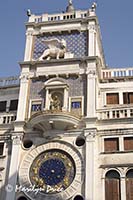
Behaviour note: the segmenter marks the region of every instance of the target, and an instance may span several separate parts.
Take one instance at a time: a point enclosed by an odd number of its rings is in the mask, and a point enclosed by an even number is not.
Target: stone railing
[[[29,22],[33,22],[38,23],[42,22],[55,21],[67,20],[74,19],[82,18],[86,18],[86,17],[91,15],[91,13],[88,14],[88,11],[77,11],[70,13],[64,12],[66,13],[51,14],[44,14],[39,16],[33,15],[32,14],[29,18]]]
[[[133,67],[131,68],[125,68],[111,69],[107,69],[106,71],[106,69],[101,71],[101,79],[114,79],[128,77],[133,77]]]
[[[14,76],[14,77],[0,78],[0,87],[6,87],[18,85],[20,84],[19,76]]]
[[[16,112],[12,113],[0,113],[0,125],[3,124],[10,124],[16,120]]]
[[[128,106],[130,107],[126,107],[122,106],[124,107],[114,108],[106,108],[97,110],[97,114],[98,120],[104,120],[113,119],[128,118],[133,118],[133,105],[132,107]]]
[[[44,111],[40,111],[32,112],[30,117],[28,118],[32,117],[30,118],[33,118],[39,115],[67,115],[75,117],[79,119],[83,118],[81,117],[83,116],[80,116],[72,112],[57,110],[42,110]]]

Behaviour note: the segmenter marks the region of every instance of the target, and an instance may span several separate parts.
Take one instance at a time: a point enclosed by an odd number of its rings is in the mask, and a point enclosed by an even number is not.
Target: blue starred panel
[[[52,158],[44,162],[41,166],[39,170],[39,176],[43,179],[44,179],[46,184],[52,186],[52,185],[56,185],[60,183],[64,178],[66,174],[66,168],[63,162],[59,159],[55,158]]]
[[[63,39],[66,41],[67,45],[67,51],[73,53],[74,53],[74,57],[82,57],[87,56],[87,50],[88,46],[87,41],[87,32],[85,31],[83,32],[77,32],[69,33],[57,34],[50,35],[38,36],[35,37],[34,46],[33,55],[33,59],[37,60],[48,47],[41,41],[45,40],[57,38],[60,40]]]

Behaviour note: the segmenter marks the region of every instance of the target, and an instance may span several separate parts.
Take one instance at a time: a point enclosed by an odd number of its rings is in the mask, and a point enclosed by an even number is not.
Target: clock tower
[[[98,160],[98,140],[96,124],[96,107],[98,106],[96,101],[99,91],[98,84],[100,69],[105,68],[105,64],[101,42],[98,20],[95,13],[96,6],[95,2],[89,10],[76,10],[71,0],[69,2],[66,11],[62,13],[35,15],[28,11],[29,18],[26,24],[26,43],[24,61],[19,63],[21,68],[19,101],[17,114],[17,118],[14,124],[13,142],[11,162],[9,172],[9,185],[13,186],[17,185],[17,192],[7,193],[6,200],[29,200],[92,200],[97,199],[95,189],[97,184],[96,181],[98,177],[98,169],[96,160]]]

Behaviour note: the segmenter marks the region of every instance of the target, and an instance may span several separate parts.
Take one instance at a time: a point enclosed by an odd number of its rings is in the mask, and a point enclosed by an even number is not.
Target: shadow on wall
[[[22,191],[22,189],[19,185],[19,184],[14,187],[14,186],[10,184],[12,181],[16,176],[16,174],[14,175],[9,179],[7,184],[3,184],[4,181],[1,181],[0,188],[0,200],[30,200],[29,198],[25,196],[25,195]],[[12,195],[15,191],[15,197],[16,198],[12,199]]]

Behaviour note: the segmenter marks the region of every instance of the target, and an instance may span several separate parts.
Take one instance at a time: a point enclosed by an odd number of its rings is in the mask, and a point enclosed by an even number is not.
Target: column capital
[[[33,32],[31,31],[27,31],[26,34],[26,36],[33,36]]]
[[[95,139],[96,133],[96,131],[89,131],[88,134],[86,132],[86,142],[90,142]]]
[[[30,77],[29,74],[21,74],[20,76],[20,80],[25,81],[29,80]]]
[[[22,132],[18,133],[13,133],[11,136],[11,137],[13,144],[17,144],[17,145],[21,143],[24,133]]]
[[[90,77],[94,77],[96,74],[96,70],[92,69],[88,69],[87,71],[87,75]]]
[[[88,30],[93,33],[95,33],[97,30],[97,26],[94,24],[89,24],[88,26]]]

